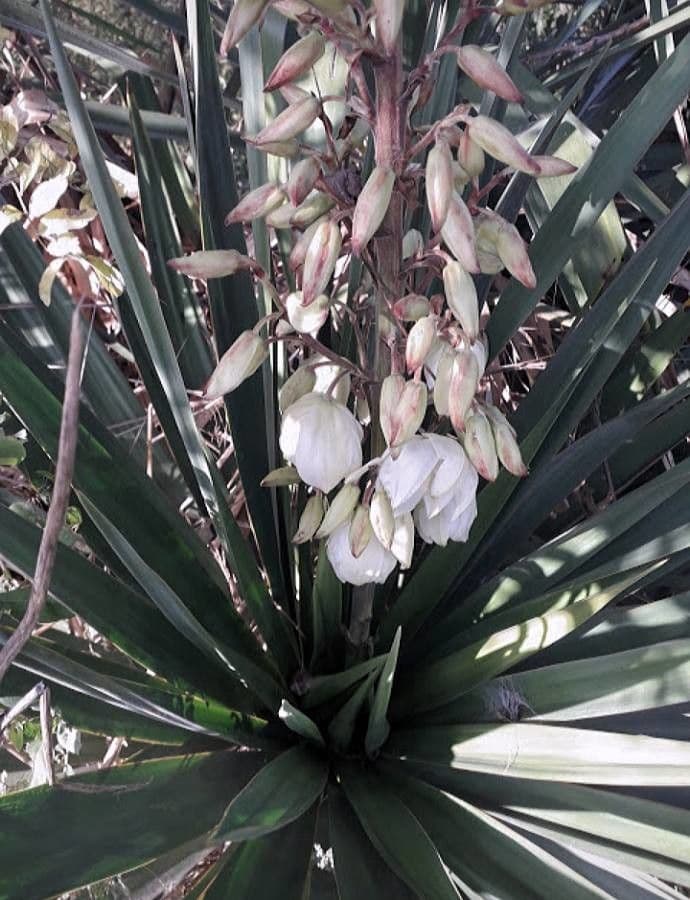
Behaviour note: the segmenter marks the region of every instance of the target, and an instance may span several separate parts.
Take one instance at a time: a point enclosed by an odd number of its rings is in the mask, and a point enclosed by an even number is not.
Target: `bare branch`
[[[0,650],[0,681],[30,638],[38,622],[47,596],[56,555],[60,532],[63,527],[70,495],[78,435],[78,428],[81,368],[84,342],[80,311],[77,305],[72,316],[62,415],[53,492],[39,549],[31,592],[25,613],[20,623]]]

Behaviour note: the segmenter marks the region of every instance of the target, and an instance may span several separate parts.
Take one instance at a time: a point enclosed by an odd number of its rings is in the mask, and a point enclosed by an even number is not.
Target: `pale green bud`
[[[414,372],[423,365],[432,347],[436,334],[436,316],[430,315],[419,319],[413,326],[408,334],[406,348],[406,363],[408,372]]]
[[[360,495],[360,489],[354,484],[345,484],[338,492],[326,512],[322,522],[314,537],[319,539],[327,537],[341,525],[349,520],[358,502]]]
[[[372,171],[357,200],[352,219],[352,250],[355,255],[360,256],[363,250],[379,228],[384,219],[389,207],[395,181],[395,175],[392,169],[378,166]]]
[[[359,505],[355,511],[349,526],[349,542],[352,555],[356,558],[360,557],[367,547],[372,537],[373,532],[369,517],[369,511],[367,507]]]
[[[268,345],[260,336],[251,331],[244,331],[235,341],[222,357],[207,383],[204,393],[206,399],[212,400],[223,396],[233,391],[256,371],[268,356]]]
[[[427,157],[425,177],[425,184],[426,198],[431,218],[432,227],[435,232],[439,232],[446,220],[454,188],[453,162],[449,146],[446,141],[440,140],[431,149]]]
[[[287,486],[300,483],[299,475],[296,469],[291,466],[285,466],[273,470],[264,477],[261,482],[261,487],[272,487]]]
[[[518,171],[533,175],[539,175],[540,171],[539,165],[522,146],[514,135],[503,125],[488,117],[480,115],[468,120],[467,129],[472,140],[491,156]]]
[[[369,517],[372,529],[374,534],[379,541],[386,549],[390,549],[393,539],[395,528],[395,520],[390,500],[387,494],[383,489],[376,490],[372,498],[369,510]]]
[[[458,192],[453,192],[445,222],[441,230],[443,240],[450,251],[468,272],[475,273],[480,271],[476,251],[474,226],[471,214]]]
[[[310,242],[305,256],[302,288],[304,305],[310,304],[318,295],[322,294],[329,282],[340,254],[342,242],[340,227],[335,221],[325,220],[317,228]]]
[[[458,432],[464,429],[466,416],[471,406],[478,387],[479,379],[479,366],[475,355],[469,350],[460,350],[455,355],[453,362],[448,399],[448,412],[454,429]]]
[[[495,441],[489,421],[485,414],[478,407],[467,417],[465,430],[464,445],[465,450],[472,464],[480,475],[488,481],[495,481],[498,475],[498,460]]]
[[[290,223],[295,227],[302,228],[306,228],[332,208],[335,204],[335,200],[327,194],[317,191],[313,191],[301,205],[297,209],[293,215]]]
[[[464,171],[470,178],[477,177],[483,172],[485,165],[485,158],[483,149],[470,138],[469,130],[465,129],[461,134],[458,143],[457,155],[459,164]]]
[[[279,410],[282,413],[293,403],[303,396],[311,392],[315,386],[316,377],[312,369],[303,366],[297,369],[283,384],[278,393]]]
[[[320,492],[311,496],[308,500],[305,506],[299,521],[297,530],[292,540],[296,544],[301,544],[310,541],[314,536],[323,518],[324,511],[322,494]]]
[[[446,300],[451,311],[470,341],[475,341],[479,333],[479,317],[478,298],[474,281],[459,262],[451,261],[444,267],[443,278]]]

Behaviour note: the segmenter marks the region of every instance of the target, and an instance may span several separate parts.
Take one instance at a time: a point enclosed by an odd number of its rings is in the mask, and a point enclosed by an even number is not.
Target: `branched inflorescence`
[[[402,0],[376,0],[371,10],[340,0],[277,0],[273,8],[297,21],[302,37],[282,56],[266,82],[266,91],[281,91],[288,106],[248,141],[261,151],[293,160],[287,182],[265,184],[250,192],[228,215],[228,224],[263,218],[269,227],[293,230],[296,236],[288,264],[298,290],[280,289],[253,260],[233,251],[200,251],[171,264],[191,276],[211,278],[250,268],[271,295],[276,309],[238,339],[222,357],[205,390],[210,400],[232,391],[262,365],[275,341],[288,346],[293,371],[280,389],[280,447],[287,465],[267,475],[265,485],[305,484],[310,492],[294,538],[296,543],[325,538],[328,557],[338,578],[353,585],[385,581],[397,566],[410,567],[416,536],[434,545],[466,540],[477,512],[476,497],[479,478],[495,481],[501,464],[516,477],[527,474],[514,431],[503,414],[489,402],[485,371],[488,355],[474,275],[507,272],[531,290],[537,285],[526,243],[514,225],[484,205],[493,186],[515,171],[539,178],[573,172],[569,162],[530,154],[509,130],[465,101],[430,126],[416,126],[416,114],[428,102],[439,59],[453,53],[462,72],[482,89],[512,103],[522,102],[520,91],[489,50],[457,42],[467,24],[487,10],[467,3],[441,44],[410,72],[403,71],[400,33],[403,10]],[[326,52],[339,52],[351,66],[346,90],[347,116],[338,129],[325,113],[324,100],[295,85]],[[265,15],[266,0],[238,0],[228,20],[222,50],[236,44]],[[351,335],[347,357],[319,337],[329,321],[334,332]],[[300,143],[300,135],[318,121],[323,124],[324,146],[318,150]],[[362,261],[364,275],[349,294],[342,289],[353,257]],[[488,156],[505,167],[480,185]],[[538,2],[503,3],[503,14],[523,12]],[[367,169],[362,144],[373,139],[374,159]]]

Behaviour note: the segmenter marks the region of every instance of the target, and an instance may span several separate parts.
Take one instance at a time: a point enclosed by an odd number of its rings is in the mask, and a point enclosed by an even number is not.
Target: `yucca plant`
[[[100,252],[124,280],[115,309],[127,340],[125,369],[93,329],[87,334],[71,500],[81,544],[62,534],[51,570],[45,624],[78,616],[99,640],[42,627],[21,649],[1,684],[7,706],[44,684],[63,720],[85,732],[127,738],[121,762],[0,798],[0,896],[41,899],[107,879],[203,859],[203,875],[188,896],[284,898],[643,898],[680,896],[672,885],[690,886],[689,595],[681,592],[690,557],[690,461],[684,458],[690,387],[661,379],[688,332],[688,313],[662,297],[688,249],[690,203],[679,166],[656,193],[634,170],[685,100],[690,83],[690,37],[673,44],[688,19],[681,5],[666,24],[655,4],[637,45],[656,49],[630,70],[645,83],[596,136],[571,110],[602,58],[597,54],[554,67],[541,84],[518,60],[534,2],[506,0],[497,8],[433,3],[428,11],[380,0],[370,8],[343,0],[237,0],[221,39],[221,59],[237,44],[250,191],[238,199],[218,73],[215,19],[205,0],[187,2],[188,69],[177,55],[193,179],[172,144],[158,140],[180,124],[159,111],[150,80],[132,73],[125,84],[142,217],[124,210],[88,112],[107,129],[113,110],[86,108],[46,0],[41,0],[45,29],[84,177],[62,193],[61,207],[95,204]],[[30,221],[9,223],[0,237],[0,391],[8,408],[0,457],[35,487],[58,460],[64,378],[78,284],[44,279],[46,238]],[[0,555],[10,570],[32,579],[43,532],[20,510],[12,481],[0,494]],[[553,354],[535,379],[523,349],[551,315]],[[5,648],[28,597],[22,587],[0,598]],[[4,113],[5,155],[18,140],[26,97]],[[143,387],[150,413],[149,442],[139,439],[142,405],[125,375]],[[6,189],[18,191],[16,169],[8,166]],[[620,213],[612,201],[621,195],[636,212]]]

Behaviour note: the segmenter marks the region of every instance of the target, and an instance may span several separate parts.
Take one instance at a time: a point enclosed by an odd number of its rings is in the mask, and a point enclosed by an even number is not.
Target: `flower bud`
[[[577,170],[577,167],[566,160],[553,156],[536,155],[532,157],[537,163],[540,169],[540,177],[555,177],[574,174]]]
[[[452,162],[453,180],[453,189],[459,193],[461,193],[465,186],[471,181],[471,177],[456,160]]]
[[[453,162],[449,146],[446,141],[440,140],[429,151],[426,164],[426,182],[425,186],[427,203],[430,212],[432,227],[434,232],[440,231],[446,219],[454,188]]]
[[[376,166],[371,173],[358,198],[354,210],[352,222],[352,250],[355,255],[360,256],[363,250],[381,225],[389,207],[395,180],[395,175],[392,169]]]
[[[224,220],[226,226],[234,223],[248,221],[266,216],[270,212],[285,202],[285,194],[279,186],[273,183],[268,183],[248,193],[231,211]]]
[[[402,249],[402,257],[404,260],[417,255],[423,251],[424,247],[424,239],[421,233],[416,229],[411,229],[403,236]]]
[[[409,569],[413,557],[415,531],[412,513],[408,512],[395,518],[395,529],[392,542],[389,550],[400,564],[402,570]]]
[[[295,227],[300,228],[306,228],[332,208],[335,204],[335,200],[327,194],[317,191],[313,191],[297,209],[293,215],[290,224]]]
[[[296,42],[283,54],[272,71],[265,84],[264,91],[272,91],[287,83],[298,79],[309,71],[315,62],[319,60],[325,51],[325,41],[322,35],[316,31],[312,31]]]
[[[290,203],[297,207],[303,202],[312,190],[321,172],[321,168],[318,160],[314,157],[308,157],[293,166],[287,185],[287,193]]]
[[[430,313],[431,307],[428,299],[422,295],[414,294],[408,294],[395,302],[392,307],[394,315],[400,320],[410,322],[415,322]]]
[[[495,481],[498,475],[498,460],[495,443],[491,427],[487,418],[481,410],[477,408],[467,417],[465,431],[464,448],[472,464],[480,475],[488,481]]]
[[[350,518],[359,500],[360,490],[355,484],[345,484],[338,492],[326,512],[322,522],[315,535],[319,539],[329,536],[333,531]]]
[[[404,7],[404,0],[374,0],[374,5],[376,12],[376,34],[386,54],[390,55],[394,52],[403,17]]]
[[[278,392],[278,398],[279,410],[282,413],[293,403],[313,390],[316,379],[313,369],[303,366],[295,371],[284,383]]]
[[[436,316],[430,315],[419,319],[413,326],[408,335],[406,347],[406,363],[408,372],[414,372],[422,366],[432,347],[436,334]]]
[[[260,336],[251,331],[243,331],[222,357],[204,389],[204,397],[209,400],[217,399],[234,390],[244,381],[254,373],[268,356],[268,345]]]
[[[505,222],[504,226],[500,230],[496,239],[496,250],[501,260],[510,273],[522,284],[529,289],[535,289],[537,280],[528,255],[528,247],[513,224]]]
[[[311,125],[320,113],[321,107],[320,101],[316,97],[308,96],[290,105],[273,119],[253,138],[253,142],[258,145],[262,145],[272,142],[283,142],[293,139]]]
[[[323,219],[318,219],[310,225],[297,239],[294,244],[289,257],[288,264],[291,271],[295,272],[303,265],[307,250],[313,236],[316,230]]]
[[[330,303],[329,297],[324,294],[320,294],[309,304],[305,306],[303,302],[303,296],[300,290],[289,295],[286,299],[286,309],[289,322],[298,333],[315,334],[322,327],[329,315]]]
[[[383,379],[380,400],[380,424],[387,446],[398,447],[415,434],[424,419],[427,405],[427,390],[425,385],[414,381],[405,381],[402,375],[394,374]]]
[[[475,230],[477,254],[482,273],[489,274],[498,274],[505,266],[497,253],[496,242],[500,228],[501,218],[483,209],[475,219]]]
[[[297,208],[290,203],[286,203],[273,210],[266,215],[265,220],[266,225],[276,229],[287,229],[291,228],[291,220]]]
[[[302,287],[303,295],[302,305],[311,304],[314,299],[325,290],[332,275],[341,250],[342,240],[339,224],[332,220],[325,220],[317,228],[311,240],[305,256]]]
[[[350,523],[349,532],[349,542],[352,555],[356,558],[360,557],[367,547],[372,537],[373,532],[369,517],[369,511],[364,505],[359,505],[356,509]]]
[[[237,44],[262,17],[268,5],[268,0],[236,0],[229,15],[220,45],[220,56],[226,56],[229,50]]]
[[[468,129],[464,129],[459,140],[457,154],[459,164],[462,168],[471,178],[480,176],[483,171],[485,166],[485,159],[484,152],[480,146],[471,139]]]
[[[487,153],[501,162],[519,171],[534,175],[539,175],[540,171],[539,165],[521,145],[515,136],[504,126],[492,119],[479,115],[469,120],[467,127],[471,138]]]
[[[261,480],[261,487],[272,487],[287,486],[300,483],[300,479],[296,468],[289,466],[273,469]]]
[[[488,406],[483,408],[492,428],[498,458],[505,468],[512,474],[518,477],[524,477],[528,474],[528,470],[523,460],[517,440],[515,431],[504,416],[494,407]]]
[[[479,333],[479,314],[478,299],[475,285],[471,276],[467,273],[459,262],[451,261],[444,267],[443,278],[446,300],[451,311],[470,341],[475,341]]]
[[[196,251],[181,257],[168,260],[168,266],[174,270],[184,275],[203,279],[223,277],[233,275],[239,271],[256,267],[255,263],[249,258],[232,249],[222,250]]]
[[[390,549],[392,543],[395,530],[395,521],[390,500],[384,489],[377,489],[372,498],[369,510],[369,517],[372,529],[374,534],[379,541],[386,549]]]
[[[281,95],[285,101],[289,104],[297,102],[310,96],[309,92],[294,84],[289,83],[282,86],[279,90]]]
[[[293,538],[293,543],[298,544],[306,543],[313,538],[323,518],[324,509],[323,506],[323,495],[319,492],[311,496],[306,503],[298,524],[298,528]]]
[[[471,406],[478,387],[479,377],[479,367],[475,356],[470,350],[460,350],[455,354],[451,376],[448,398],[448,412],[454,429],[459,433],[466,425],[466,416]]]
[[[448,348],[441,356],[437,366],[433,392],[433,401],[436,411],[439,416],[449,416],[449,399],[451,382],[455,358],[455,354]]]
[[[523,96],[511,78],[499,64],[491,53],[476,45],[466,45],[456,50],[457,61],[459,66],[479,87],[492,92],[497,96],[509,102],[519,103],[523,101]]]
[[[245,138],[246,143],[253,145],[257,150],[263,153],[288,159],[294,158],[299,153],[299,145],[296,139],[291,139],[284,141],[269,141],[258,143],[253,138]]]
[[[480,269],[476,251],[474,227],[471,215],[464,202],[457,192],[453,192],[447,216],[441,231],[442,238],[450,251],[469,273],[478,273]]]

